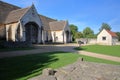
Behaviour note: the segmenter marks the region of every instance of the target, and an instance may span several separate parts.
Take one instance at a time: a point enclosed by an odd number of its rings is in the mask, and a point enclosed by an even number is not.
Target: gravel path
[[[73,52],[77,51],[73,49],[73,48],[78,45],[76,44],[61,44],[59,45],[35,45],[35,48],[37,49],[30,50],[26,50],[14,51],[4,52],[0,52],[0,58],[10,57],[19,56],[31,54],[38,54],[46,52],[60,51]]]
[[[93,57],[104,59],[113,61],[120,62],[120,57],[111,56],[107,55],[94,53],[92,52],[83,51],[79,51],[79,55],[80,54]]]
[[[69,52],[77,53],[88,56],[99,58],[113,61],[120,62],[120,57],[110,56],[107,55],[94,53],[85,51],[77,51],[72,48],[78,47],[78,44],[69,43],[71,44],[66,44],[52,45],[35,45],[36,49],[31,50],[17,51],[4,52],[0,52],[0,58],[11,57],[15,56],[19,56],[31,54],[38,54],[46,52],[60,51],[64,51]]]

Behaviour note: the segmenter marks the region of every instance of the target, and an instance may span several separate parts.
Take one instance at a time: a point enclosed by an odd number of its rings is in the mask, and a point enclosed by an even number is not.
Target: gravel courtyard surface
[[[76,50],[72,49],[78,45],[76,44],[61,44],[59,45],[35,45],[35,48],[37,49],[30,50],[26,50],[14,51],[4,52],[0,52],[0,58],[10,57],[19,56],[27,55],[32,54],[36,54],[40,53],[38,54],[48,52],[61,51],[72,52],[76,52]]]
[[[120,66],[118,65],[111,65],[107,64],[99,63],[88,62],[82,61],[79,59],[78,61],[70,65],[54,70],[56,71],[55,74],[51,75],[47,75],[43,74],[33,78],[29,79],[30,80],[120,80]]]

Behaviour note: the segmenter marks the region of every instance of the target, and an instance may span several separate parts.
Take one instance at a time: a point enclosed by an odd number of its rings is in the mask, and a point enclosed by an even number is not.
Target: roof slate
[[[67,22],[65,21],[53,21],[55,22],[51,22],[49,23],[50,27],[50,30],[53,31],[63,30]]]
[[[8,14],[13,10],[19,9],[21,8],[14,5],[9,4],[2,1],[0,1],[0,24],[4,24],[4,22]]]
[[[50,18],[47,17],[39,14],[39,16],[42,22],[43,28],[43,29],[48,31],[49,30],[50,30],[49,22],[50,24],[50,22],[57,21],[57,20]]]
[[[6,24],[19,21],[22,16],[28,11],[30,7],[27,8],[19,9],[11,11],[8,15],[5,21]]]
[[[119,37],[116,35],[117,34],[109,30],[105,30],[113,37]]]
[[[0,1],[0,25],[2,23],[3,24],[7,24],[19,21],[22,16],[28,11],[30,7],[21,9],[20,7],[15,6],[11,4],[10,4]],[[63,30],[66,24],[66,21],[58,21],[54,19],[41,15],[39,15],[40,18],[42,22],[43,28],[43,29],[48,31],[51,30],[55,31],[58,30]]]

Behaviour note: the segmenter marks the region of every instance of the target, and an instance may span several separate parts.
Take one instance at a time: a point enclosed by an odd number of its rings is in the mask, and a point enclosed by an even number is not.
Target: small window
[[[102,40],[106,40],[106,37],[102,37]]]

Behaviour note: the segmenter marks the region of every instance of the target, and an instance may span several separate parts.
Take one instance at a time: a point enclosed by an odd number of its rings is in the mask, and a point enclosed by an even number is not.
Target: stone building
[[[0,1],[0,39],[5,39],[7,41],[11,41],[15,42],[22,41],[29,41],[33,43],[38,43],[53,42],[57,42],[64,43],[71,42],[71,35],[69,26],[68,21],[58,21],[54,19],[38,14],[38,13],[34,5],[34,3],[32,6],[25,8],[21,8],[4,2]]]
[[[116,45],[116,44],[118,41],[118,36],[113,32],[112,31],[103,29],[98,35],[97,38],[97,42],[98,44],[107,45]]]

